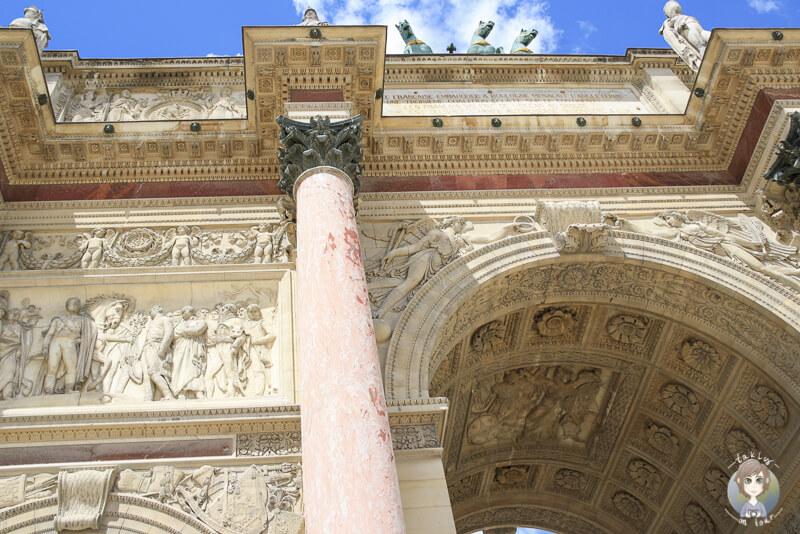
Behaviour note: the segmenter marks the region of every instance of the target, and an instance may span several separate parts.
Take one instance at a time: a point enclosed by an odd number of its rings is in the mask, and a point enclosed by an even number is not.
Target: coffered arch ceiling
[[[754,450],[777,460],[785,520],[791,519],[800,500],[798,357],[797,301],[780,286],[735,264],[644,236],[615,233],[615,248],[601,254],[558,256],[544,234],[513,239],[459,260],[442,273],[450,283],[417,295],[398,324],[387,361],[387,390],[392,394],[443,396],[451,400],[443,461],[459,532],[523,524],[563,532],[733,532],[737,524],[726,514],[729,466],[738,454]],[[400,368],[407,329],[419,335],[418,347],[408,347],[412,354],[429,345],[428,358],[420,358],[419,368]],[[414,373],[419,372],[419,390],[414,387]]]

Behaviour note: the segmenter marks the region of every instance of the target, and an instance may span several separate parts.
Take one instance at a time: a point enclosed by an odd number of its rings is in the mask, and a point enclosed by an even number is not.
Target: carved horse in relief
[[[400,33],[406,44],[404,51],[404,54],[433,54],[431,47],[421,40],[418,39],[413,32],[407,20],[404,20],[397,24],[396,27]]]
[[[495,22],[491,21],[486,22],[480,21],[479,25],[472,37],[470,46],[467,51],[468,54],[503,54],[503,48],[499,47],[495,48],[489,43],[485,39],[492,30]]]
[[[518,36],[513,43],[511,49],[511,54],[532,54],[535,53],[526,46],[538,35],[538,31],[534,29],[528,30],[523,28]]]

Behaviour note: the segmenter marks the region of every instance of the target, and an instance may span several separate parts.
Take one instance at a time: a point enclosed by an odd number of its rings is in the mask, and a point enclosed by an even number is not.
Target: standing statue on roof
[[[695,72],[699,70],[702,59],[707,47],[711,32],[704,30],[696,18],[682,14],[681,4],[673,0],[669,0],[663,8],[667,18],[659,31],[670,46],[687,65]]]
[[[318,17],[317,13],[314,9],[309,7],[303,14],[303,18],[299,26],[326,26],[330,24],[328,22],[320,21]]]
[[[32,29],[33,31],[38,51],[41,53],[43,49],[47,47],[51,36],[47,27],[44,23],[42,11],[33,6],[24,9],[24,17],[15,19],[9,24],[9,28],[19,28]]]
[[[418,39],[412,30],[407,20],[404,20],[399,23],[396,26],[406,44],[404,50],[404,54],[433,54],[431,47],[423,41]]]

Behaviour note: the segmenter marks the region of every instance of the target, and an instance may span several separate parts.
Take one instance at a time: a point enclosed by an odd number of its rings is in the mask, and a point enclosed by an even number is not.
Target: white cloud
[[[593,25],[590,21],[578,20],[577,22],[578,26],[583,33],[585,38],[586,37],[599,30]]]
[[[766,13],[771,11],[776,10],[780,7],[780,3],[775,0],[748,0],[749,6],[755,9],[759,13]]]
[[[540,0],[522,1],[515,0],[317,0],[315,7],[321,20],[340,25],[388,25],[387,53],[402,54],[405,45],[394,25],[402,20],[408,20],[416,36],[431,46],[435,53],[446,53],[447,46],[453,41],[459,53],[465,53],[471,42],[471,37],[481,20],[495,22],[494,30],[486,40],[496,47],[502,46],[507,53],[522,28],[539,30],[538,36],[528,47],[536,53],[549,53],[554,51],[561,32],[556,27],[547,13],[548,4]],[[293,0],[299,15],[308,7],[307,0]]]

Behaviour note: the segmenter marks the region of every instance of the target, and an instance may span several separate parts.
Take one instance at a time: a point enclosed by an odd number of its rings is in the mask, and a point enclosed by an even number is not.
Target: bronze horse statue
[[[538,31],[534,29],[530,30],[526,30],[523,28],[511,47],[511,54],[532,54],[535,53],[526,46],[538,35]]]
[[[503,48],[499,47],[495,48],[489,43],[485,39],[492,30],[495,22],[491,21],[486,22],[480,21],[479,25],[472,37],[471,43],[467,51],[468,54],[503,54]]]
[[[397,24],[396,27],[407,45],[404,49],[404,54],[433,54],[431,47],[415,36],[407,20],[404,20]]]

